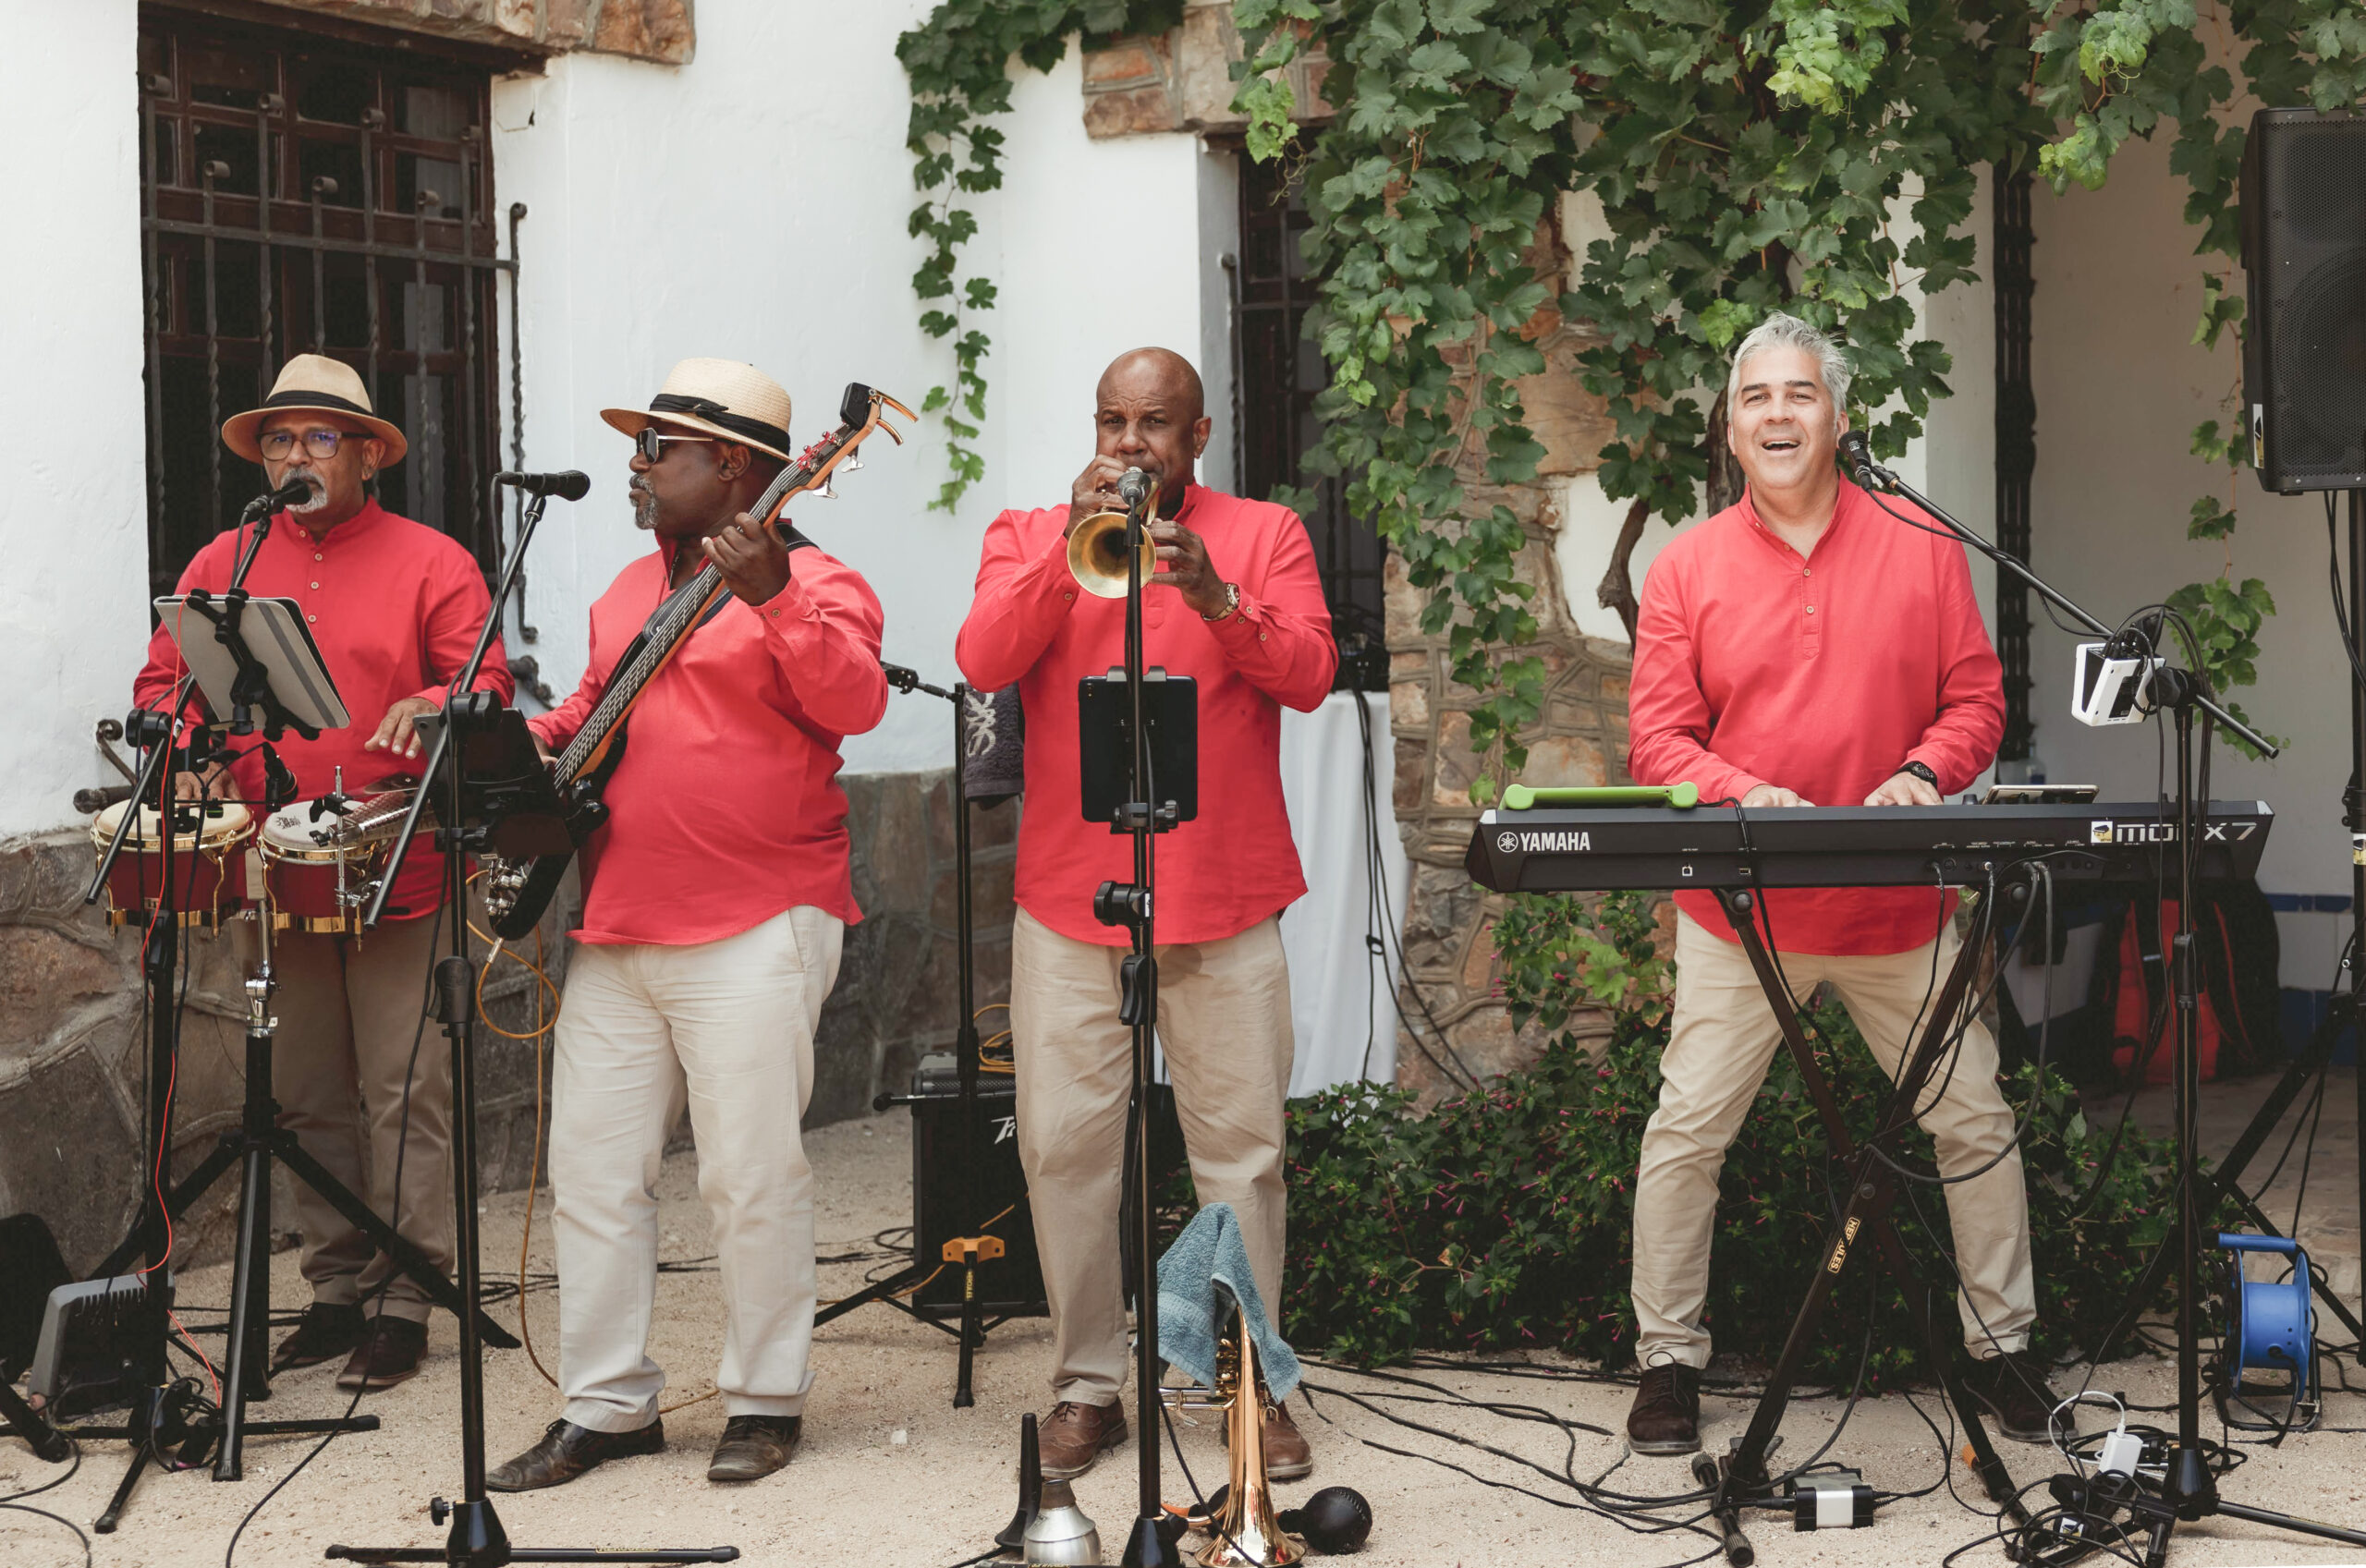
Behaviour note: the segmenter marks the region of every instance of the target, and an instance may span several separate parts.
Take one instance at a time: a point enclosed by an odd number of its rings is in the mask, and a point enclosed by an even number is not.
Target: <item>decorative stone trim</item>
[[[261,0],[271,6],[463,41],[555,54],[583,50],[671,65],[688,64],[695,54],[694,0]]]
[[[1095,139],[1181,131],[1238,134],[1246,129],[1247,119],[1230,108],[1235,91],[1230,67],[1245,54],[1231,15],[1231,0],[1187,0],[1182,24],[1162,35],[1118,37],[1084,51],[1083,115],[1088,133]],[[1334,113],[1321,94],[1331,63],[1319,46],[1284,69],[1293,90],[1299,122],[1311,125],[1327,122]]]

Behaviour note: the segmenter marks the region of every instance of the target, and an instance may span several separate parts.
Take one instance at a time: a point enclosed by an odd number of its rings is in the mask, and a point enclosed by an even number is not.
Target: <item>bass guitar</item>
[[[517,861],[491,854],[483,857],[482,891],[492,930],[504,940],[517,940],[533,930],[555,895],[575,852],[609,816],[602,793],[623,756],[627,723],[638,700],[697,628],[714,614],[730,591],[714,563],[708,562],[687,582],[668,594],[616,662],[602,697],[554,766],[553,778],[562,803],[570,849]],[[812,542],[779,523],[779,514],[792,496],[809,492],[830,496],[829,479],[842,465],[849,473],[862,466],[854,456],[861,442],[881,430],[900,445],[902,435],[884,419],[888,410],[914,419],[913,412],[889,395],[860,383],[849,383],[841,402],[839,428],[811,445],[770,484],[752,510],[793,549]]]

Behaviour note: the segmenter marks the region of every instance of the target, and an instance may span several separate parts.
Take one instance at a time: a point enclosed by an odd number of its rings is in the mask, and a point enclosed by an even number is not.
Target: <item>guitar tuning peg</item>
[[[811,492],[816,499],[837,499],[832,480],[825,479],[823,484],[817,490]]]
[[[850,455],[841,466],[843,471],[853,472],[861,470],[864,466],[858,456]]]

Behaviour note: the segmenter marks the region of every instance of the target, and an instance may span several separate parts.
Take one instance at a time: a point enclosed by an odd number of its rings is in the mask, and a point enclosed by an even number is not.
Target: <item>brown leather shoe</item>
[[[384,1390],[417,1374],[427,1341],[426,1324],[383,1315],[372,1322],[337,1379],[337,1387],[349,1390]]]
[[[780,1417],[750,1415],[729,1417],[707,1471],[709,1480],[718,1482],[743,1482],[755,1480],[781,1469],[788,1463],[801,1438],[801,1417]]]
[[[1277,1481],[1298,1480],[1311,1473],[1312,1462],[1308,1443],[1292,1418],[1286,1405],[1267,1405],[1264,1415],[1262,1443],[1267,1478]]]
[[[315,1301],[307,1307],[299,1326],[278,1344],[273,1355],[270,1370],[274,1376],[287,1370],[312,1366],[349,1354],[360,1343],[367,1330],[366,1317],[359,1304],[335,1305]]]
[[[2045,1445],[2053,1441],[2052,1418],[2058,1398],[2048,1380],[2046,1362],[2027,1351],[2016,1351],[1980,1362],[1966,1381],[1970,1394],[1992,1413],[2002,1435],[2011,1441]]]
[[[605,1433],[577,1426],[563,1419],[553,1421],[536,1445],[489,1473],[484,1483],[489,1490],[506,1492],[526,1491],[561,1485],[612,1459],[661,1453],[665,1445],[661,1418],[643,1428],[625,1433]]]
[[[1123,1442],[1128,1434],[1122,1402],[1102,1406],[1064,1401],[1057,1403],[1040,1426],[1038,1437],[1042,1477],[1046,1479],[1070,1480],[1089,1471],[1100,1453]]]
[[[1637,1394],[1629,1414],[1627,1428],[1631,1451],[1641,1455],[1681,1455],[1697,1452],[1701,1446],[1699,1432],[1700,1404],[1698,1369],[1679,1363],[1651,1367],[1642,1372]]]

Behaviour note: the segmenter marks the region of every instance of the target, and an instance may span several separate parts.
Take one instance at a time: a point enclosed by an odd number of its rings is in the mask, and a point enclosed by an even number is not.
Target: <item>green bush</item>
[[[1496,930],[1507,996],[1518,1015],[1558,1032],[1536,1064],[1418,1116],[1402,1090],[1368,1085],[1293,1100],[1289,1109],[1290,1234],[1284,1331],[1299,1348],[1336,1358],[1380,1363],[1426,1350],[1555,1349],[1620,1366],[1631,1359],[1635,1326],[1628,1295],[1632,1186],[1644,1126],[1657,1101],[1660,1052],[1667,1039],[1669,965],[1654,954],[1650,904],[1641,894],[1592,900],[1516,898]],[[2169,1145],[2130,1127],[2097,1186],[2111,1129],[2089,1127],[2066,1080],[2025,1066],[2006,1084],[2017,1111],[2040,1095],[2022,1149],[2031,1198],[2042,1351],[2090,1343],[2124,1304],[2150,1252],[2168,1232]],[[1706,1319],[1721,1351],[1768,1361],[1777,1353],[1820,1251],[1841,1172],[1788,1053],[1780,1051],[1723,1172]],[[1829,1308],[1807,1376],[1844,1381],[1852,1375],[1872,1312],[1872,1380],[1922,1375],[1902,1295],[1865,1257]],[[1842,1010],[1829,1003],[1812,1015],[1835,1097],[1856,1137],[1868,1134],[1889,1087]],[[1921,1182],[1895,1209],[1909,1246],[1942,1290],[1945,1331],[1957,1332],[1942,1192]],[[1562,1027],[1579,1007],[1608,1008],[1610,1038],[1582,1044]],[[1931,1144],[1916,1128],[1905,1150],[1927,1171]]]

